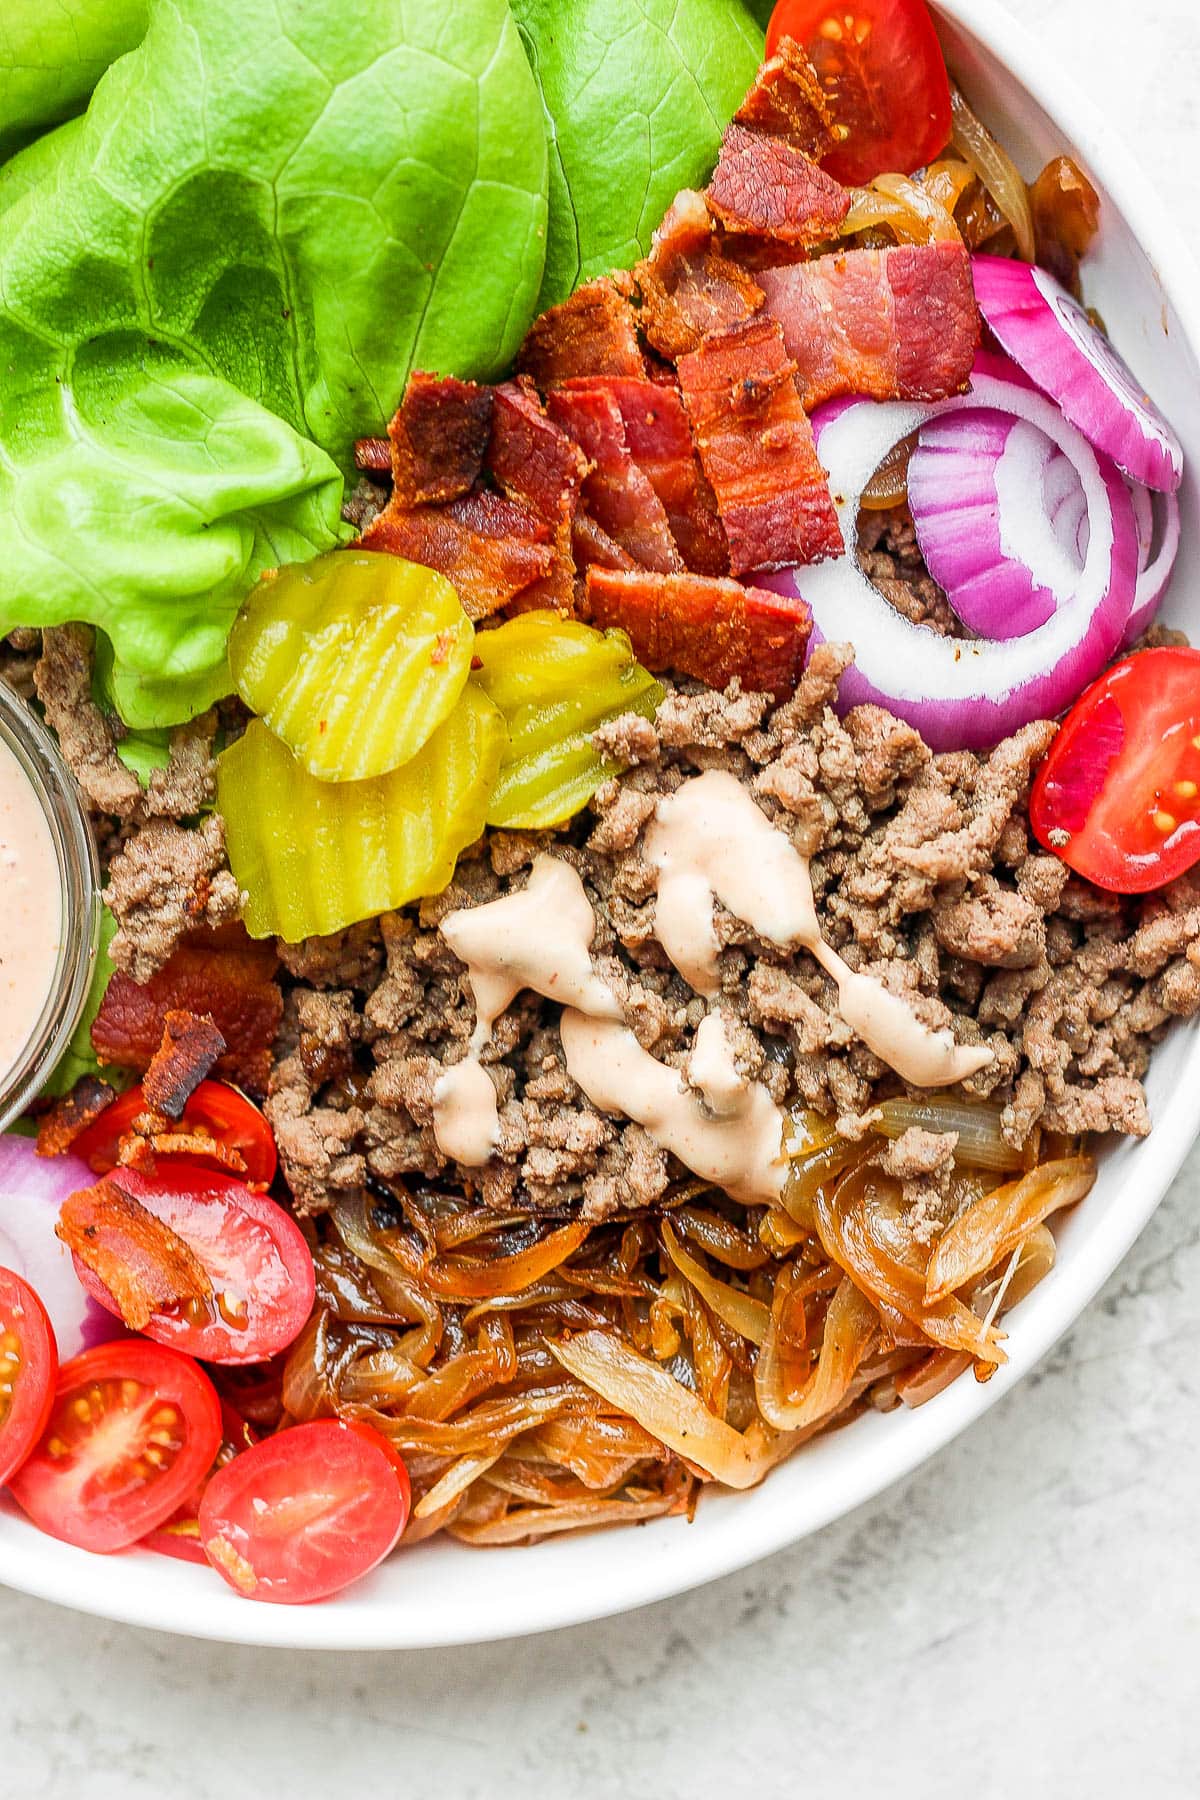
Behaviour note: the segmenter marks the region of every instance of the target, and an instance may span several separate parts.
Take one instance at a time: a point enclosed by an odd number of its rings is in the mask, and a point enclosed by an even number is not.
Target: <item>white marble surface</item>
[[[1200,1375],[1195,1336],[1200,1307],[1200,1153],[1196,1153],[1128,1262],[1046,1365],[930,1467],[836,1527],[743,1575],[627,1618],[515,1644],[434,1655],[294,1655],[199,1644],[111,1626],[0,1591],[0,1800],[156,1800],[165,1793],[209,1800],[282,1791],[297,1800],[339,1795],[487,1797],[722,1796],[883,1792],[894,1800],[1010,1800],[1015,1795],[1196,1796],[1200,1745]],[[1137,143],[1152,174],[1196,217],[1200,3],[1188,0],[1009,0],[1054,56],[1068,58]]]

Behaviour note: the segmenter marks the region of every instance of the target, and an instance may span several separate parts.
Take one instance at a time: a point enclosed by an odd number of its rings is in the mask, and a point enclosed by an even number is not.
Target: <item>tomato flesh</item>
[[[771,18],[765,43],[770,56],[783,36],[791,37],[807,52],[827,96],[835,123],[847,136],[823,158],[823,166],[845,185],[859,185],[884,172],[911,173],[935,158],[950,140],[951,106],[948,75],[937,34],[925,0],[780,0]]]
[[[17,1273],[0,1267],[0,1486],[5,1485],[25,1461],[41,1436],[53,1403],[58,1362],[55,1336],[46,1311],[32,1288]]]
[[[278,1166],[273,1134],[266,1119],[255,1105],[231,1085],[207,1079],[201,1082],[189,1099],[179,1122],[170,1124],[165,1134],[189,1138],[188,1160],[227,1173],[236,1173],[252,1185],[269,1187]],[[136,1118],[147,1110],[142,1084],[138,1084],[110,1104],[77,1138],[71,1148],[98,1174],[106,1174],[118,1165],[121,1138],[132,1130]],[[208,1159],[194,1140],[212,1139],[215,1154]],[[219,1148],[235,1153],[241,1165],[220,1159]]]
[[[1036,837],[1080,875],[1103,889],[1129,894],[1146,892],[1169,882],[1200,861],[1200,649],[1166,647],[1138,652],[1116,664],[1087,689],[1070,710],[1034,782],[1029,815]]]
[[[208,1561],[200,1542],[199,1506],[209,1479],[237,1455],[258,1441],[257,1434],[222,1397],[221,1402],[222,1438],[211,1469],[199,1487],[174,1513],[143,1540],[144,1547],[175,1558],[207,1566]]]
[[[408,1474],[392,1447],[370,1427],[331,1419],[289,1427],[240,1455],[211,1478],[200,1505],[201,1539],[209,1561],[238,1593],[255,1600],[300,1604],[327,1597],[368,1573],[393,1549],[407,1522],[411,1498]]]
[[[154,1312],[144,1329],[147,1337],[215,1363],[258,1362],[289,1346],[307,1321],[316,1291],[311,1252],[297,1224],[283,1208],[239,1181],[182,1161],[165,1165],[153,1176],[131,1169],[115,1169],[108,1177],[187,1242],[205,1268],[213,1288],[213,1302],[186,1310]],[[100,1303],[119,1315],[117,1303],[103,1282],[75,1256],[73,1265],[82,1284]]]
[[[165,1347],[130,1338],[98,1346],[65,1363],[59,1371],[48,1422],[37,1446],[10,1483],[13,1497],[34,1522],[50,1535],[86,1549],[107,1553],[127,1547],[166,1520],[196,1487],[215,1457],[221,1438],[221,1413],[217,1395],[206,1375],[191,1359]]]

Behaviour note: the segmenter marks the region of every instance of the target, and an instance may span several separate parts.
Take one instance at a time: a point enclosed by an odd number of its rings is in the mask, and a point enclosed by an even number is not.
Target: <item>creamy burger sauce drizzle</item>
[[[467,965],[478,1018],[466,1059],[442,1073],[434,1091],[434,1130],[442,1152],[469,1167],[485,1163],[498,1145],[497,1091],[478,1058],[500,1014],[525,987],[564,1006],[560,1029],[568,1072],[596,1107],[632,1118],[697,1175],[747,1202],[772,1200],[782,1187],[784,1116],[763,1086],[738,1071],[719,1010],[704,1020],[696,1034],[685,1079],[644,1050],[623,1021],[618,1001],[590,964],[596,919],[576,870],[558,857],[540,854],[525,889],[483,906],[453,912],[441,923],[446,940]],[[731,774],[711,770],[689,780],[659,804],[646,838],[646,856],[658,874],[655,931],[671,961],[696,992],[712,999],[720,990],[714,899],[763,938],[783,948],[807,948],[837,984],[841,1014],[877,1055],[914,1086],[937,1087],[959,1081],[992,1061],[989,1049],[957,1045],[950,1031],[933,1031],[875,978],[854,972],[821,937],[807,862]]]
[[[37,1025],[52,988],[60,950],[63,910],[59,864],[47,819],[29,780],[9,745],[0,740],[0,1086],[14,1068]]]

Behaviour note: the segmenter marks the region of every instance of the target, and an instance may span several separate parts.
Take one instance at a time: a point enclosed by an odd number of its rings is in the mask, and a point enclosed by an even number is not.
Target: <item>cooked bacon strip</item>
[[[118,1143],[118,1165],[152,1174],[156,1172],[159,1156],[178,1156],[187,1159],[205,1158],[217,1162],[232,1175],[244,1176],[247,1169],[245,1158],[237,1148],[204,1132],[139,1129],[152,1122],[152,1115],[142,1115],[135,1123],[139,1128],[124,1134]]]
[[[387,437],[364,437],[356,440],[354,446],[354,459],[356,468],[365,473],[381,473],[390,475],[392,468],[392,445]]]
[[[811,425],[802,408],[778,321],[762,315],[705,340],[699,350],[681,359],[677,371],[705,473],[712,486],[729,544],[731,570],[735,576],[757,568],[812,562],[842,553],[843,544],[826,477],[816,454]]]
[[[758,273],[769,314],[780,322],[787,351],[796,363],[804,405],[810,411],[829,398],[861,393],[877,399],[935,400],[966,391],[981,332],[967,250],[958,243],[933,243],[842,252]]]
[[[79,1079],[68,1094],[54,1101],[49,1111],[39,1118],[36,1151],[40,1157],[53,1157],[64,1154],[87,1127],[92,1124],[117,1096],[109,1083],[92,1076],[86,1076]]]
[[[661,380],[612,378],[605,383],[620,411],[630,454],[651,483],[664,508],[671,531],[687,568],[700,574],[723,575],[729,570],[728,548],[712,491],[700,468],[686,411],[673,377],[669,386]]]
[[[184,1009],[172,1009],[165,1014],[161,1042],[150,1063],[143,1081],[143,1093],[149,1108],[171,1120],[180,1120],[189,1099],[226,1049],[225,1040],[209,1015],[200,1016]]]
[[[553,559],[550,528],[527,506],[482,488],[444,505],[404,508],[394,497],[358,540],[363,548],[390,552],[438,570],[452,582],[469,617],[477,620],[501,608],[528,585],[549,575]]]
[[[543,392],[565,379],[599,375],[641,376],[644,372],[644,360],[638,343],[636,314],[628,299],[608,276],[581,285],[568,299],[551,308],[533,322],[515,362],[518,372],[528,375]]]
[[[573,608],[575,568],[572,553],[572,527],[589,463],[574,440],[547,416],[531,380],[524,376],[496,388],[488,460],[490,472],[509,498],[526,504],[550,527],[552,534],[552,560],[548,575],[525,588],[518,597],[521,610],[546,606],[568,614]]]
[[[127,1192],[110,1176],[69,1196],[61,1208],[55,1234],[104,1285],[116,1303],[124,1323],[133,1331],[142,1331],[154,1313],[192,1303],[210,1303],[214,1291],[206,1270],[186,1241]]]
[[[92,1029],[92,1042],[101,1061],[144,1073],[161,1044],[166,1013],[178,1009],[209,1014],[228,1047],[215,1065],[214,1073],[240,1085],[256,1097],[265,1095],[272,1064],[272,1050],[282,1017],[283,999],[275,977],[279,962],[272,944],[251,941],[239,924],[214,932],[198,933],[186,940],[148,983],[140,985],[119,970],[112,976]]]
[[[392,447],[391,466],[397,503],[407,507],[448,502],[468,493],[479,479],[490,433],[493,398],[492,389],[454,378],[415,372],[408,379],[403,401],[387,428]]]
[[[806,606],[771,592],[728,579],[590,569],[587,574],[587,603],[592,622],[599,627],[619,626],[628,632],[637,658],[653,671],[671,669],[697,678],[716,688],[723,688],[735,677],[748,689],[769,692],[779,701],[793,693],[803,668],[812,619]]]
[[[727,327],[753,314],[762,305],[762,292],[748,272],[713,249],[713,223],[703,196],[685,189],[675,198],[655,236],[651,255],[635,266],[632,277],[641,298],[640,324],[653,349],[672,360],[698,347],[705,335]]]
[[[734,117],[736,124],[784,138],[809,158],[819,161],[845,132],[834,125],[818,75],[801,46],[791,37],[782,37],[774,54],[761,65],[751,88]]]
[[[576,513],[572,531],[572,550],[577,569],[584,570],[593,565],[613,569],[632,569],[636,566],[632,557],[599,526],[583,506]]]
[[[591,516],[640,566],[665,572],[683,567],[662,502],[629,450],[621,412],[606,379],[583,379],[570,381],[553,389],[546,398],[550,415],[578,444],[592,465],[583,485],[583,496]]]
[[[807,248],[834,238],[850,210],[851,193],[787,140],[769,136],[733,123],[726,132],[707,196],[709,207],[728,231],[763,234]]]

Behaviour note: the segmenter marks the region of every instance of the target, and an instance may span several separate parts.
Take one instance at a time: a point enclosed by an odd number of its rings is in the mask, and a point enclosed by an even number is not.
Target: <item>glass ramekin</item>
[[[31,782],[46,819],[55,850],[61,884],[62,922],[57,962],[49,992],[39,1018],[13,1068],[0,1075],[0,1130],[6,1128],[37,1094],[64,1053],[83,1011],[96,959],[101,905],[99,863],[95,841],[79,789],[53,738],[34,712],[4,681],[0,679],[0,734]]]

